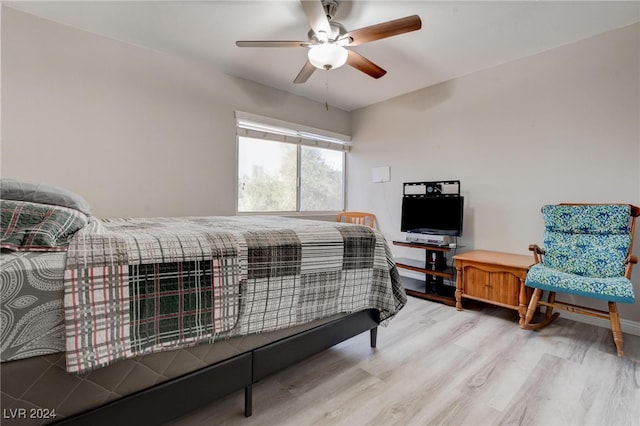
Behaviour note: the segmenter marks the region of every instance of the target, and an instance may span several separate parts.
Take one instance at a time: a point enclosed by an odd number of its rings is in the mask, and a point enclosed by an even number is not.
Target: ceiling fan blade
[[[380,78],[386,74],[386,70],[383,69],[377,65],[356,52],[352,50],[348,50],[347,64],[363,72],[376,79]]]
[[[316,67],[313,65],[307,60],[307,61],[293,82],[297,84],[304,83],[308,80],[308,79],[313,73],[315,71]]]
[[[343,38],[351,39],[351,43],[347,44],[350,46],[354,46],[373,41],[386,38],[405,33],[421,29],[421,18],[417,15],[413,15],[407,17],[389,21],[348,32]]]
[[[321,32],[325,32],[328,36],[331,32],[330,24],[323,6],[321,0],[300,0],[303,10],[306,15],[311,27],[317,36]]]
[[[306,41],[236,41],[236,45],[239,47],[305,47],[310,45],[310,42]]]

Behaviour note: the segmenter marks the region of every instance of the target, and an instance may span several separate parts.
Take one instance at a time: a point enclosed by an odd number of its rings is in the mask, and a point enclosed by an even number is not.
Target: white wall
[[[464,236],[459,242],[468,249],[485,249],[526,254],[529,243],[541,243],[543,223],[540,213],[541,205],[559,202],[626,202],[640,205],[640,23],[625,28],[418,91],[354,112],[352,119],[353,150],[349,158],[349,209],[375,212],[380,226],[389,239],[403,239],[400,229],[402,182],[460,179],[465,200]],[[371,167],[391,166],[391,182],[371,184]],[[640,321],[638,305],[620,305],[622,318]],[[394,247],[394,253],[407,257],[420,257],[416,251]],[[640,298],[640,270],[639,266],[633,274],[636,294]]]
[[[527,245],[541,240],[542,220],[539,213],[541,205],[563,201],[640,203],[640,25],[636,25],[412,93],[350,114],[277,90],[232,77],[182,59],[97,36],[2,7],[2,86],[1,175],[39,181],[72,189],[88,198],[97,216],[165,216],[233,214],[235,202],[235,166],[236,146],[233,113],[236,109],[353,135],[354,147],[348,161],[348,201],[350,209],[375,211],[380,227],[390,240],[404,237],[399,231],[402,182],[460,178],[466,202],[463,244],[467,249],[480,248],[527,254]],[[371,167],[391,165],[391,182],[371,184]],[[622,318],[640,321],[638,305],[621,305]],[[640,298],[640,265],[632,277]],[[414,252],[393,247],[397,255],[416,256]]]
[[[96,215],[105,217],[146,216],[221,215],[235,213],[235,185],[236,145],[234,110],[240,110],[346,134],[350,133],[349,113],[335,109],[325,110],[322,104],[248,81],[231,77],[214,70],[179,58],[94,35],[3,7],[2,14],[2,127],[1,176],[44,182],[77,191],[88,199]]]

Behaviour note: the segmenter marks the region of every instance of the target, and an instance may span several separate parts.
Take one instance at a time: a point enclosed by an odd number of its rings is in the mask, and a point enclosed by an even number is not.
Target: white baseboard
[[[602,327],[609,329],[611,328],[610,322],[607,320],[588,316],[566,311],[559,310],[561,319],[563,318]],[[640,322],[628,320],[621,318],[620,322],[623,333],[632,334],[630,335],[640,336]]]
[[[610,322],[607,320],[588,316],[566,311],[559,311],[562,318],[610,329]],[[631,335],[640,336],[640,322],[628,320],[621,318],[621,328],[623,332]],[[424,274],[408,270],[400,270],[400,275],[412,278],[423,280],[424,278]]]

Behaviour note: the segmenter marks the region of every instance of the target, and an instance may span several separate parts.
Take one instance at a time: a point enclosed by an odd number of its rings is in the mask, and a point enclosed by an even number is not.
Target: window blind
[[[311,146],[320,147],[328,149],[343,151],[350,151],[351,136],[309,127],[238,111],[236,111],[236,134],[240,136]]]

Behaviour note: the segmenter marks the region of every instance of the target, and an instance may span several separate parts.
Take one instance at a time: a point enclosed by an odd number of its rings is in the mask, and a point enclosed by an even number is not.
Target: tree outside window
[[[338,211],[343,209],[344,201],[344,152],[329,149],[243,137],[239,137],[238,178],[238,212],[289,212]]]

